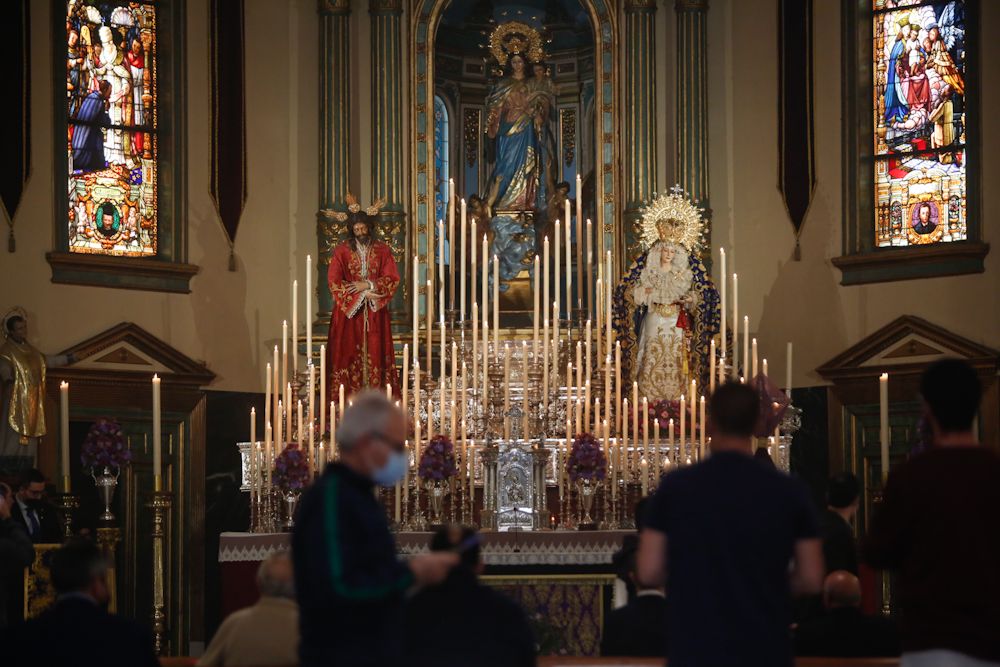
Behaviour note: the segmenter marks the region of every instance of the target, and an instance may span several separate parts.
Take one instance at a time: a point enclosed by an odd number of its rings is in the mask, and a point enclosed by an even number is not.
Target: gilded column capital
[[[369,0],[369,13],[373,15],[401,15],[403,10],[402,4],[402,0]]]
[[[709,8],[708,0],[675,0],[675,10],[677,13],[690,12],[706,12]]]
[[[657,8],[657,0],[625,0],[624,7],[624,11],[629,14],[634,13],[654,13]]]
[[[317,12],[321,15],[350,15],[350,0],[317,0]]]

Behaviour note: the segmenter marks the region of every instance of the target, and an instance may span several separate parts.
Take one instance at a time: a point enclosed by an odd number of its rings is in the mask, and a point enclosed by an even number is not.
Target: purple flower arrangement
[[[420,460],[418,472],[419,477],[425,481],[442,481],[454,477],[458,474],[453,445],[450,439],[444,435],[438,435],[431,439],[423,451]]]
[[[93,468],[122,468],[129,464],[132,458],[132,452],[128,449],[126,439],[118,422],[114,419],[102,417],[97,419],[91,426],[82,445],[81,460],[84,467]]]
[[[308,461],[305,454],[296,443],[289,443],[275,459],[272,481],[275,486],[284,493],[291,493],[303,490],[309,481],[309,470]]]
[[[591,481],[599,481],[605,479],[607,472],[607,462],[600,444],[597,439],[591,433],[583,433],[574,438],[567,463],[567,472],[570,480],[575,483],[582,480]]]

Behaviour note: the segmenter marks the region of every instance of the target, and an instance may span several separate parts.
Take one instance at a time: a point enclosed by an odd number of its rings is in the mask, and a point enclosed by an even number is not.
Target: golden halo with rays
[[[528,24],[517,21],[510,21],[499,25],[495,28],[489,39],[489,50],[501,67],[505,66],[509,57],[513,54],[519,54],[527,58],[530,62],[534,63],[543,61],[545,56],[541,36],[537,30]]]
[[[657,196],[642,209],[641,234],[641,241],[645,249],[649,250],[658,240],[665,240],[682,246],[691,254],[698,252],[703,244],[704,224],[701,208],[695,206],[686,193],[678,184],[670,188],[670,193]]]

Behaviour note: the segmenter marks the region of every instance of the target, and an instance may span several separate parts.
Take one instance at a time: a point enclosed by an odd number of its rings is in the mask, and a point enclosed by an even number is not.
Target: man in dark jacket
[[[850,572],[839,570],[829,574],[824,581],[823,600],[826,610],[825,614],[802,622],[795,631],[795,642],[796,656],[846,657],[885,657],[898,656],[900,652],[898,635],[895,625],[890,619],[880,616],[867,616],[860,611],[861,589],[859,579]]]
[[[610,612],[605,621],[600,650],[602,656],[655,657],[666,657],[667,643],[667,600],[663,589],[644,586],[636,579],[636,558],[638,546],[633,544],[622,556],[629,577],[633,582],[637,591],[635,597],[624,606]]]
[[[451,571],[444,583],[420,591],[406,604],[405,625],[405,664],[417,667],[464,667],[471,664],[480,667],[530,667],[536,664],[534,638],[523,609],[500,593],[478,582],[477,576],[482,570],[478,537],[473,528],[440,530],[432,537],[431,552],[460,552],[461,564]]]
[[[859,504],[859,481],[852,473],[842,472],[830,478],[827,491],[827,510],[821,517],[821,532],[823,539],[824,558],[828,572],[844,570],[858,576],[858,560],[857,547],[851,522],[857,511]]]
[[[397,664],[402,652],[402,606],[404,593],[413,585],[429,585],[442,582],[459,557],[453,553],[426,554],[405,562],[399,561],[384,510],[374,496],[374,485],[391,486],[402,479],[407,465],[404,443],[406,432],[403,414],[379,391],[368,391],[357,396],[339,424],[336,437],[340,461],[330,465],[303,498],[292,539],[296,589],[300,612],[300,667],[339,665],[362,667]]]
[[[24,527],[33,544],[54,544],[63,542],[58,511],[46,498],[45,476],[36,468],[27,468],[20,474],[18,487],[11,510],[12,519]]]
[[[34,551],[30,540],[21,526],[11,518],[11,507],[14,495],[6,484],[0,483],[0,632],[8,625],[8,597],[9,593],[8,589],[16,586],[23,581],[24,569],[30,565],[34,558]],[[20,599],[20,595],[13,598]]]
[[[28,621],[13,638],[15,667],[35,667],[41,665],[73,665],[77,667],[159,667],[149,631],[126,619],[107,613],[105,608],[110,598],[107,578],[107,563],[99,548],[89,541],[73,541],[62,547],[51,556],[50,567],[52,583],[58,595],[56,603],[36,618]]]

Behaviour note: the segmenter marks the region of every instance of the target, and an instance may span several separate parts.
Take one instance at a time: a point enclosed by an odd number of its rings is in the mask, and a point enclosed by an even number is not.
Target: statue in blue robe
[[[101,80],[98,90],[91,92],[83,99],[71,125],[73,129],[71,145],[74,171],[87,172],[97,171],[105,168],[104,137],[102,130],[111,123],[107,110],[107,104],[111,94],[112,86],[107,81]]]

